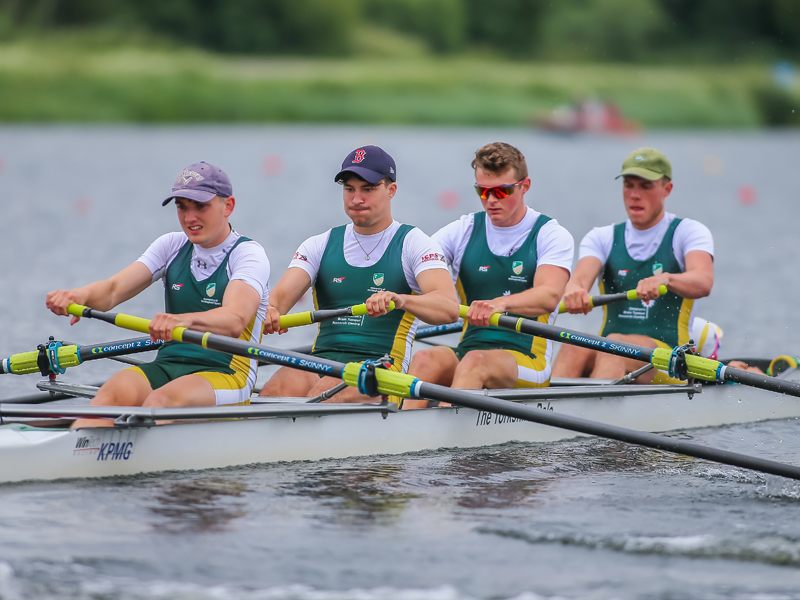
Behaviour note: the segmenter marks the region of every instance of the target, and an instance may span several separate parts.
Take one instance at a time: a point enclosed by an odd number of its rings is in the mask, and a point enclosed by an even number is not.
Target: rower
[[[173,407],[233,404],[247,404],[256,379],[257,361],[172,341],[172,332],[177,327],[193,328],[259,343],[269,296],[270,267],[265,251],[260,245],[232,229],[229,218],[236,204],[229,177],[218,167],[201,161],[181,171],[164,206],[174,199],[182,231],[161,235],[134,263],[107,279],[69,290],[56,290],[47,295],[47,307],[57,315],[67,315],[67,307],[73,303],[107,311],[138,294],[159,279],[164,280],[166,312],[155,315],[150,324],[151,338],[165,340],[154,361],[117,372],[100,389],[90,405]],[[112,425],[111,421],[80,419],[72,427]]]
[[[557,221],[526,206],[524,197],[531,185],[525,158],[518,149],[506,143],[499,142],[486,145],[477,151],[471,165],[475,173],[475,187],[485,211],[468,214],[438,231],[432,238],[441,245],[449,263],[463,304],[469,306],[461,340],[456,349],[443,346],[417,352],[408,372],[424,381],[466,389],[549,386],[553,342],[540,338],[488,326],[491,314],[507,312],[526,317],[536,317],[542,322],[552,324],[572,266],[574,247],[573,237]],[[407,400],[402,408],[421,408],[427,406],[427,401]]]
[[[333,228],[302,243],[284,274],[272,292],[264,327],[264,333],[282,332],[279,319],[297,303],[308,288],[312,285],[315,307],[320,310],[339,309],[361,303],[366,303],[368,316],[343,317],[321,323],[312,352],[314,356],[344,362],[359,362],[389,356],[394,370],[406,373],[418,317],[430,324],[445,324],[457,320],[459,310],[456,293],[440,247],[418,228],[395,221],[391,213],[391,202],[397,191],[395,160],[378,146],[361,146],[347,156],[333,180],[343,186],[344,210],[353,223]],[[340,383],[339,380],[282,366],[260,391],[262,396],[316,396]],[[368,399],[354,388],[348,388],[331,398],[330,402],[362,402]],[[391,301],[396,308],[389,312]]]
[[[714,280],[712,235],[706,226],[692,219],[680,218],[665,211],[665,201],[673,189],[671,164],[665,155],[655,149],[647,147],[635,150],[626,157],[619,177],[623,178],[623,199],[628,218],[625,222],[592,229],[582,240],[579,251],[579,260],[567,286],[563,302],[571,314],[587,313],[591,310],[588,291],[599,275],[600,293],[614,293],[635,288],[639,301],[604,305],[604,321],[599,335],[651,348],[662,347],[671,348],[688,343],[693,323],[695,300],[710,295]],[[574,346],[562,345],[553,369],[553,377],[585,377],[618,379],[642,366],[640,361]],[[664,373],[651,370],[635,379],[637,383],[667,383],[677,381]],[[659,285],[666,285],[668,292],[661,298],[659,293]]]

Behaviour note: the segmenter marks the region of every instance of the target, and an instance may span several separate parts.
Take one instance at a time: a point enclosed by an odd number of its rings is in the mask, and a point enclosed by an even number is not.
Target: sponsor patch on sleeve
[[[446,265],[445,255],[438,253],[430,253],[422,256],[421,261],[423,263],[434,261],[440,262]]]

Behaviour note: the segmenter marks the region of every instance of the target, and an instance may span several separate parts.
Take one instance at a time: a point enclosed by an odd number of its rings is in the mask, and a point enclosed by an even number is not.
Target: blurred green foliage
[[[800,58],[800,0],[0,0],[0,37],[7,39],[19,34],[53,29],[99,27],[153,34],[180,44],[189,44],[215,51],[245,54],[323,55],[368,55],[374,45],[376,52],[387,53],[386,40],[395,40],[397,48],[417,49],[421,43],[427,53],[446,54],[475,51],[520,59],[576,60],[637,62],[770,60],[776,58]],[[373,28],[387,35],[368,34]]]

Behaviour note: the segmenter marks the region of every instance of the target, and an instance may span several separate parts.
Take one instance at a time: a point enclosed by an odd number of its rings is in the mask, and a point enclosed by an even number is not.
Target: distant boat
[[[576,101],[571,104],[561,106],[552,111],[549,115],[537,117],[534,121],[534,127],[544,130],[562,134],[575,134],[579,133],[625,135],[629,135],[639,132],[642,128],[640,123],[624,118],[620,110],[614,103],[594,99]]]

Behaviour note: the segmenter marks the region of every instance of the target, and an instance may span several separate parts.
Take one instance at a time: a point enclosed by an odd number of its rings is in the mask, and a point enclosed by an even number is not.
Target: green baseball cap
[[[628,155],[623,163],[621,173],[616,178],[628,175],[637,176],[651,181],[655,181],[665,177],[672,179],[672,169],[671,164],[665,155],[651,147],[644,147],[635,150]]]

